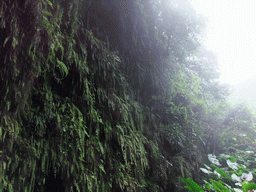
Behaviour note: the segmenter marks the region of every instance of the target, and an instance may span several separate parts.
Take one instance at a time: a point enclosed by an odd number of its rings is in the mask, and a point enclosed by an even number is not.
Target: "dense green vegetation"
[[[183,191],[185,186],[190,191],[210,190],[214,191],[233,190],[235,180],[242,185],[237,187],[246,191],[254,188],[254,176],[255,122],[254,115],[245,105],[231,106],[227,101],[229,91],[227,87],[218,83],[217,61],[213,54],[201,45],[200,38],[205,25],[205,20],[195,13],[188,1],[170,0],[161,1],[151,0],[133,0],[127,1],[109,0],[3,0],[0,4],[0,168],[0,191],[153,191]],[[252,177],[247,184],[243,174]],[[217,158],[222,162],[219,166]]]

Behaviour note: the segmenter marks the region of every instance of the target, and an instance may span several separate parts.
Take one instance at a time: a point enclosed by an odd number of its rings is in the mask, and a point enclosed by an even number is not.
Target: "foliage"
[[[203,173],[207,174],[208,181],[204,180],[205,184],[203,186],[204,190],[223,191],[242,191],[247,192],[247,191],[255,189],[256,187],[254,176],[255,168],[250,166],[250,161],[248,161],[251,157],[255,155],[246,151],[242,151],[239,153],[249,154],[240,158],[239,156],[235,157],[230,155],[224,154],[220,154],[218,159],[213,154],[207,154],[210,162],[218,165],[218,166],[211,164],[210,167],[205,164],[205,168],[199,168]],[[192,183],[193,180],[181,178],[188,186],[188,181]],[[237,153],[232,154],[237,156]],[[193,185],[197,186],[197,183]],[[214,169],[214,171],[211,170]]]
[[[202,191],[201,187],[193,181],[199,171],[199,165],[207,159],[203,154],[215,153],[232,148],[241,150],[240,146],[254,144],[254,131],[255,123],[252,114],[244,106],[230,107],[225,100],[228,94],[227,88],[217,83],[218,74],[215,58],[211,52],[200,46],[200,36],[205,24],[190,6],[189,1],[156,1],[152,0],[146,1],[134,0],[130,1],[54,0],[21,1],[13,0],[3,0],[0,4],[0,147],[0,191],[177,191],[182,190],[181,180],[187,184],[186,188],[191,191]],[[247,153],[229,156],[226,162],[232,170],[222,169],[219,164],[214,164],[216,174],[230,182],[232,173],[242,177],[245,169],[239,161],[245,157],[249,159],[243,164],[247,166],[252,162]],[[226,181],[212,179],[205,185],[207,189],[226,190],[232,188],[224,184]],[[254,188],[253,184],[242,183],[243,191]],[[216,163],[217,159],[212,154],[211,158]],[[210,175],[213,171],[204,168]]]
[[[183,182],[184,181],[187,185],[183,188],[187,188],[190,192],[202,192],[203,190],[197,183],[192,180],[188,178],[184,179],[185,178],[181,178]]]
[[[143,171],[147,165],[147,161],[143,144],[148,142],[141,132],[143,118],[139,104],[131,98],[127,98],[125,91],[127,83],[121,73],[118,73],[118,64],[120,60],[116,54],[108,51],[106,45],[95,37],[92,32],[84,28],[78,19],[77,12],[80,2],[75,0],[66,11],[57,4],[46,1],[39,4],[41,15],[39,42],[33,48],[29,50],[27,59],[39,64],[33,88],[26,96],[29,100],[25,113],[21,114],[18,119],[12,119],[12,112],[7,105],[7,114],[2,117],[2,146],[4,162],[3,167],[3,184],[2,189],[29,191],[36,190],[40,191],[44,190],[48,191],[47,181],[51,174],[57,175],[61,175],[62,184],[67,191],[86,190],[91,191],[98,190],[102,191],[119,190],[133,190],[140,187],[139,183],[143,175]],[[44,34],[48,40],[44,42]],[[21,180],[24,182],[16,182]]]

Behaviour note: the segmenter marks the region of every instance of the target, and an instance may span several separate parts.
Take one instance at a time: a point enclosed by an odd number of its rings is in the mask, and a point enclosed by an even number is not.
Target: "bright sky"
[[[205,45],[210,49],[214,51],[217,56],[219,64],[219,68],[221,73],[221,82],[233,85],[239,84],[249,79],[256,78],[256,0],[190,0],[198,13],[203,15],[208,19],[208,23],[206,33]],[[255,91],[256,89],[256,82],[255,84]]]
[[[206,32],[205,43],[206,47],[214,52],[218,59],[219,68],[221,75],[220,82],[231,85],[234,90],[233,94],[229,98],[232,103],[237,102],[246,101],[256,112],[256,0],[191,0],[192,4],[197,12],[207,18],[208,22]]]

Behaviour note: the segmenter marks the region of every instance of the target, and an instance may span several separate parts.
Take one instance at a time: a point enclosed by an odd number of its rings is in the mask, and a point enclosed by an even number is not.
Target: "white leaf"
[[[246,173],[242,173],[242,174],[241,178],[246,180],[247,181],[251,181],[253,178],[253,176],[251,172],[247,173],[249,174]]]
[[[234,188],[234,191],[237,192],[243,192],[243,191],[237,188]]]
[[[231,162],[228,158],[227,163],[228,165],[231,169],[236,170],[238,169],[238,164],[235,162]]]
[[[209,161],[210,161],[214,164],[219,166],[222,164],[220,164],[218,159],[217,159],[215,155],[209,154],[208,153],[208,157]]]
[[[234,181],[241,182],[240,176],[239,178],[236,174],[232,174],[231,177]]]
[[[203,168],[200,168],[201,171],[207,174],[211,173],[207,170],[208,169]]]

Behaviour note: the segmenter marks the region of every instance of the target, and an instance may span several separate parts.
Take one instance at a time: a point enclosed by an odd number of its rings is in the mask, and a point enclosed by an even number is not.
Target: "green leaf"
[[[99,167],[102,171],[106,174],[105,170],[102,164],[100,164]]]
[[[120,131],[123,136],[124,134],[124,130],[121,125],[116,125],[116,126]]]
[[[49,12],[45,10],[42,10],[42,14],[45,16],[52,16],[50,17],[54,16]]]
[[[229,192],[229,189],[223,185],[222,186],[222,181],[218,180],[220,181],[216,181],[211,179],[212,186],[213,186],[216,191],[223,192]]]
[[[187,185],[183,187],[186,188],[191,192],[204,192],[204,191],[197,183],[192,180],[188,178],[184,179],[186,178],[181,178]]]
[[[53,5],[51,1],[49,0],[47,0],[47,2],[50,6],[53,10]]]
[[[229,156],[230,161],[234,162],[233,163],[237,162],[236,158],[232,156]]]
[[[66,65],[61,61],[57,58],[57,66],[60,70],[61,75],[64,77],[68,75],[68,69]]]
[[[222,170],[218,168],[216,168],[216,172],[220,174],[222,176],[231,180],[232,180],[230,176],[225,172]]]
[[[252,189],[256,189],[256,184],[254,183],[249,183],[243,182],[242,187],[245,191],[252,190]]]
[[[205,185],[205,186],[209,191],[211,188],[211,187],[210,183],[206,182]]]

